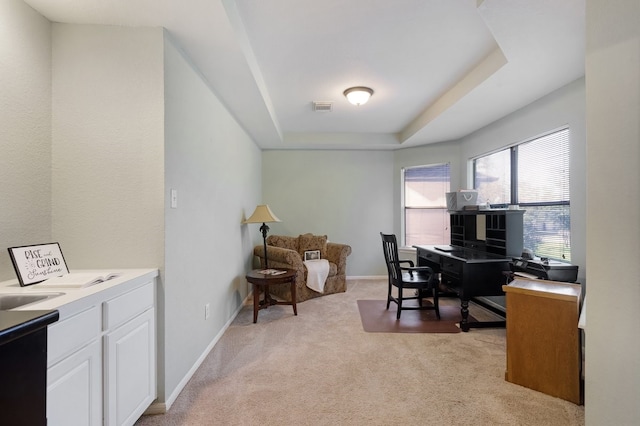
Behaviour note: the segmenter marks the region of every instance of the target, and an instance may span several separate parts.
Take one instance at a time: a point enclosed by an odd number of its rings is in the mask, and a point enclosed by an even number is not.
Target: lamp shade
[[[344,95],[352,105],[362,105],[366,103],[369,99],[373,93],[373,89],[366,87],[359,86],[361,87],[353,87],[349,88],[344,91]]]
[[[252,215],[242,223],[262,223],[277,222],[281,222],[270,209],[268,205],[258,205]]]

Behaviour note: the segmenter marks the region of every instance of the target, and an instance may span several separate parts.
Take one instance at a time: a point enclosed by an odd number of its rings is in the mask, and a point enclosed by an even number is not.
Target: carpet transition
[[[461,331],[458,325],[461,319],[460,306],[440,305],[440,320],[436,319],[435,311],[431,310],[403,310],[401,316],[400,320],[396,320],[397,310],[397,304],[391,303],[389,310],[386,310],[386,300],[357,300],[359,310],[363,328],[367,332],[410,333],[459,333]],[[476,321],[470,314],[469,321],[471,322]]]

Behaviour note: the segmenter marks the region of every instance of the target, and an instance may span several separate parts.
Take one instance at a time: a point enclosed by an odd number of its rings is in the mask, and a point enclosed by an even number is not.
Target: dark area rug
[[[386,310],[386,300],[357,300],[359,310],[363,328],[367,332],[408,333],[459,333],[461,331],[458,325],[461,319],[460,307],[451,305],[440,305],[440,320],[436,319],[435,311],[431,310],[403,310],[401,316],[400,320],[396,320],[397,310],[397,305],[392,302],[388,310]],[[477,321],[470,315],[469,316],[469,322]]]

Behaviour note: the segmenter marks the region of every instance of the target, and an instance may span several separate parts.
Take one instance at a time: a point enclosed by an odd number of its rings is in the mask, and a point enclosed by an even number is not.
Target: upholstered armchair
[[[306,300],[324,295],[346,291],[346,260],[352,249],[349,245],[327,242],[327,236],[316,236],[309,233],[295,237],[275,235],[267,236],[267,246],[268,268],[288,268],[297,270],[296,282],[296,297],[298,303]],[[329,274],[326,280],[323,293],[317,292],[306,286],[307,271],[303,261],[305,252],[310,250],[319,250],[321,259],[327,259],[329,263]],[[270,287],[269,292],[274,295],[290,301],[290,287],[286,285],[276,285]],[[259,245],[254,248],[254,255],[260,258],[261,268],[265,268],[264,250],[263,245]]]

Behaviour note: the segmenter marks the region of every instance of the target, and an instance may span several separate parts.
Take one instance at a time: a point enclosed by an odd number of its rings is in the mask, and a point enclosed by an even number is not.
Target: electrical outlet
[[[176,209],[178,206],[177,202],[178,204],[177,196],[178,198],[178,193],[176,189],[171,189],[170,194],[170,202],[171,208]]]
[[[210,315],[210,304],[208,303],[206,304],[205,305],[205,320],[209,319]]]

